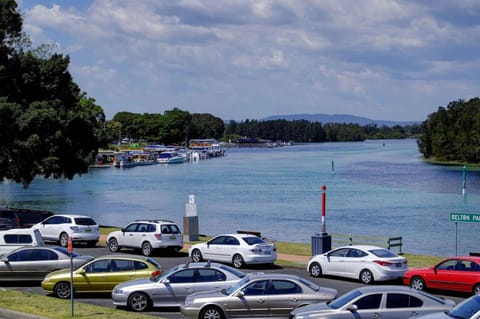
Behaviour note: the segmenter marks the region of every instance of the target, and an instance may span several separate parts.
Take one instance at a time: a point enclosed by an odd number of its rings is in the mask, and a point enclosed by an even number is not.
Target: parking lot
[[[341,279],[330,277],[314,278],[309,276],[305,268],[299,268],[283,267],[275,265],[273,266],[249,266],[242,269],[246,272],[271,272],[293,274],[307,278],[320,286],[328,287],[336,289],[340,295],[363,285],[355,280]],[[165,271],[174,266],[190,260],[185,253],[180,252],[174,256],[164,255],[161,253],[157,253],[152,257],[160,263]],[[77,294],[74,301],[94,304],[114,308],[109,294]],[[25,284],[13,283],[0,283],[2,287],[26,291],[42,295],[46,295],[39,283],[29,283]],[[85,255],[90,255],[96,257],[111,254],[106,247],[101,246],[91,247],[75,246],[74,250],[78,253]],[[182,318],[181,313],[176,309],[157,308],[147,313],[154,316],[169,318]],[[443,297],[454,299],[457,303],[467,297],[460,294],[443,295]],[[121,253],[132,254],[140,254],[140,251],[124,251]],[[399,282],[375,283],[379,285],[390,284],[402,284]]]

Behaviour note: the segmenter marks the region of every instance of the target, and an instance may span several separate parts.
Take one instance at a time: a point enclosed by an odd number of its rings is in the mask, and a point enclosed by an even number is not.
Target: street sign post
[[[455,212],[451,212],[449,216],[449,218],[450,222],[454,222],[455,224],[455,255],[457,255],[458,247],[458,224],[459,222],[464,223],[480,223],[480,213],[471,213]]]
[[[480,222],[480,213],[469,213],[455,212],[451,212],[450,215],[450,222],[464,222],[469,223]]]

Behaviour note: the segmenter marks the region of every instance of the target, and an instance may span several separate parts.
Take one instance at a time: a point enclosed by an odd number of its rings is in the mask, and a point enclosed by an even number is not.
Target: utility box
[[[185,215],[183,219],[184,231],[183,237],[184,241],[195,241],[199,240],[199,225],[197,211],[197,207],[195,203],[195,196],[190,194],[185,210]]]
[[[332,249],[332,240],[331,236],[326,233],[320,233],[313,236],[312,236],[311,240],[312,256],[324,253]]]

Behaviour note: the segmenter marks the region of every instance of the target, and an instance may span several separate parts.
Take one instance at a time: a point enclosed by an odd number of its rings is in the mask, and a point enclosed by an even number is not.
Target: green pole
[[[462,194],[465,195],[466,193],[466,165],[463,166],[462,181]]]

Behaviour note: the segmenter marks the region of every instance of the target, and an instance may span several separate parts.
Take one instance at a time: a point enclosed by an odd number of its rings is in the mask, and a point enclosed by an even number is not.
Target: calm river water
[[[0,184],[0,205],[47,210],[59,213],[75,213],[91,215],[101,224],[119,226],[137,218],[160,218],[171,219],[182,225],[189,194],[195,195],[199,219],[200,233],[212,235],[224,232],[235,232],[240,229],[260,231],[263,236],[282,241],[310,243],[311,237],[321,230],[321,186],[326,185],[326,225],[328,233],[376,236],[403,237],[403,251],[444,256],[479,251],[480,223],[459,223],[456,232],[455,224],[449,221],[450,212],[477,213],[480,206],[480,173],[468,170],[465,196],[462,195],[462,169],[423,163],[414,140],[388,140],[345,143],[323,143],[263,149],[255,148],[228,149],[227,156],[198,162],[167,166],[158,165],[121,169],[115,168],[91,169],[89,173],[71,180],[36,179],[26,191],[21,185],[5,182]]]

